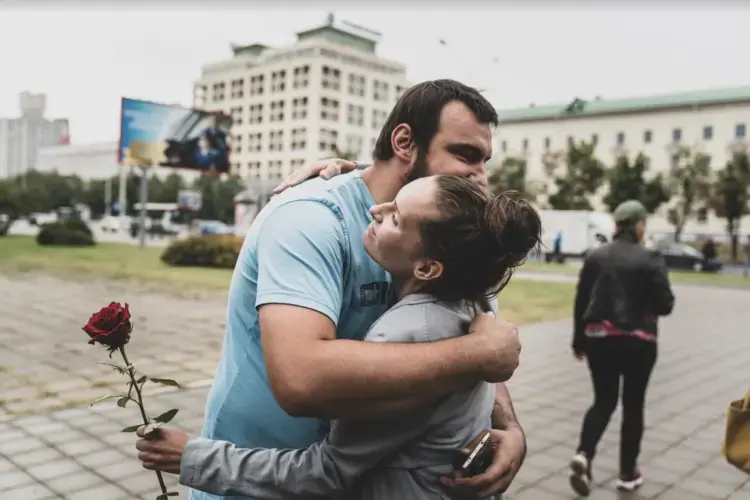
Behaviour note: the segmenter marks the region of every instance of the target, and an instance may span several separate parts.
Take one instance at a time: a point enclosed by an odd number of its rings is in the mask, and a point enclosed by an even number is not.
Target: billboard
[[[232,119],[227,115],[182,107],[174,105],[168,105],[133,99],[123,98],[121,110],[121,129],[118,156],[119,164],[135,166],[160,166],[194,170],[209,173],[227,173],[229,169],[229,133]]]

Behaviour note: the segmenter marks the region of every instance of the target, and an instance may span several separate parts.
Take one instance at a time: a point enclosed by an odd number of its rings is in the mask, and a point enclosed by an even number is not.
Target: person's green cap
[[[613,215],[615,222],[620,223],[626,222],[635,223],[646,220],[648,216],[648,213],[643,204],[636,200],[628,200],[617,206],[613,213]]]

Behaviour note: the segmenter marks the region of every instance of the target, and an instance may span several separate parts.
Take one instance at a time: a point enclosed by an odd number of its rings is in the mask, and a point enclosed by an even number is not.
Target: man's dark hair
[[[487,99],[476,89],[454,80],[442,79],[419,83],[408,89],[397,102],[388,117],[381,131],[374,148],[373,157],[375,161],[388,161],[395,155],[390,139],[394,130],[400,124],[408,124],[412,130],[414,144],[420,154],[425,155],[432,140],[438,131],[443,108],[449,103],[456,101],[463,103],[474,115],[479,123],[497,126],[499,122],[497,112]]]

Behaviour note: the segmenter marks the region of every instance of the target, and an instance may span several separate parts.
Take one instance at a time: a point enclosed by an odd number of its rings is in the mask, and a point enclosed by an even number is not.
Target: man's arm
[[[382,344],[336,339],[336,326],[343,303],[342,292],[349,240],[337,213],[320,202],[298,201],[277,208],[263,224],[257,247],[259,262],[256,305],[259,309],[261,335],[270,386],[281,407],[292,415],[334,418],[371,417],[407,409],[429,402],[483,379],[493,382],[507,380],[516,368],[520,349],[515,328],[501,321],[482,317],[474,325],[477,331],[459,338],[424,344]]]
[[[585,350],[585,323],[583,317],[589,305],[591,295],[591,291],[596,278],[597,269],[598,265],[590,255],[584,261],[579,276],[574,304],[574,332],[572,344],[573,351],[577,354],[582,354]]]
[[[494,494],[505,492],[511,484],[523,463],[526,455],[527,447],[525,435],[517,420],[507,387],[502,383],[497,383],[495,390],[495,398],[492,416],[492,429],[490,433],[493,444],[494,454],[492,462],[485,472],[475,476],[464,478],[443,478],[443,483],[456,489],[457,496],[461,498],[474,498],[479,499],[486,498]],[[476,437],[464,453],[468,453],[468,449],[477,444],[484,433]]]
[[[185,486],[217,495],[237,495],[262,500],[308,499],[312,496],[327,497],[350,489],[355,480],[374,467],[384,458],[407,442],[423,433],[435,408],[424,407],[396,419],[374,422],[334,421],[330,434],[322,442],[313,444],[308,449],[243,449],[225,441],[217,441],[199,438],[187,442],[180,461],[180,482]],[[159,445],[155,443],[144,442],[148,446]],[[160,464],[154,461],[158,470]]]
[[[484,358],[492,351],[502,355],[504,350],[490,347],[481,340],[482,335],[478,333],[436,342],[417,344],[380,343],[335,339],[335,329],[328,318],[303,308],[280,305],[266,305],[260,311],[263,346],[270,383],[278,402],[288,413],[299,416],[314,416],[322,418],[372,418],[405,411],[440,398],[475,383],[485,377],[481,369]],[[498,365],[515,367],[515,361],[498,360]],[[506,351],[512,356],[516,355],[514,346],[509,345]]]
[[[518,422],[506,384],[497,382],[494,405],[492,416],[492,427],[499,430],[521,429],[520,425]]]
[[[670,284],[666,267],[663,258],[659,255],[652,255],[651,269],[649,274],[651,279],[649,286],[649,291],[651,295],[650,305],[653,313],[659,316],[665,316],[670,314],[674,307],[675,299]]]

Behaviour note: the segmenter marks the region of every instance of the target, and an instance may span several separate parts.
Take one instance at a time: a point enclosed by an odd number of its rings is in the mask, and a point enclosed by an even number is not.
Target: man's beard
[[[425,177],[429,175],[429,168],[427,160],[427,153],[417,148],[416,153],[417,155],[413,166],[407,177],[407,183],[420,178]]]

